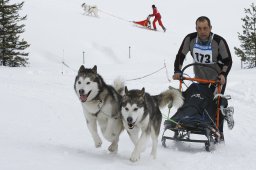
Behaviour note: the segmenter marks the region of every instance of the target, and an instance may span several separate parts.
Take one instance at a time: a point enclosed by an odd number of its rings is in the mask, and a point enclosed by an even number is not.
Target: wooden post
[[[129,58],[131,58],[131,50],[130,52],[131,47],[129,45]]]
[[[85,53],[83,50],[83,66],[85,63],[84,55]]]
[[[63,48],[63,53],[61,65],[62,65],[62,72],[61,72],[63,76],[64,72],[63,66],[64,64],[64,50]]]

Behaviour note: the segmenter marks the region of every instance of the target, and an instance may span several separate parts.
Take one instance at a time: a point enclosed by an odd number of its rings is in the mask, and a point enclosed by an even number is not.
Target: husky
[[[155,160],[156,157],[157,145],[158,140],[157,139],[159,135],[162,118],[162,115],[160,109],[168,104],[172,104],[177,107],[181,107],[183,104],[183,99],[182,95],[180,91],[176,89],[171,87],[167,90],[163,92],[158,95],[152,96],[148,93],[145,92],[145,88],[143,86],[142,90],[132,90],[128,91],[127,87],[125,85],[125,93],[122,98],[121,105],[121,111],[122,119],[124,126],[127,131],[129,136],[135,147],[131,155],[130,160],[133,162],[140,160],[140,154],[145,148],[146,143],[149,135],[151,136],[152,140],[152,147],[151,154]],[[140,138],[138,138],[140,132],[141,134]]]
[[[95,15],[93,16],[98,17],[98,9],[96,5],[88,5],[85,3],[84,3],[81,5],[84,11],[83,15],[87,14],[85,15],[92,15],[90,16]]]
[[[75,79],[74,88],[76,94],[81,102],[83,110],[84,115],[86,119],[87,126],[92,136],[96,149],[102,145],[102,141],[97,131],[97,122],[100,127],[102,133],[104,137],[107,141],[111,142],[111,145],[107,148],[111,152],[116,152],[118,149],[118,143],[120,134],[124,128],[122,123],[120,110],[121,106],[121,95],[124,90],[124,83],[121,79],[117,79],[114,83],[114,87],[106,84],[101,76],[97,72],[97,68],[96,64],[93,68],[86,68],[82,65],[79,70],[77,75]]]

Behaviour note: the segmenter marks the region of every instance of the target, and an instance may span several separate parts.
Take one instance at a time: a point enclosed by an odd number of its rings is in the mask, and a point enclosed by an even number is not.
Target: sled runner
[[[162,137],[162,145],[166,148],[166,140],[168,139],[176,141],[195,142],[204,143],[206,151],[210,151],[216,143],[220,142],[219,123],[219,118],[221,109],[223,108],[222,105],[227,104],[227,100],[232,98],[229,96],[225,98],[221,93],[221,86],[218,80],[209,80],[196,78],[192,78],[185,76],[184,72],[189,66],[199,65],[204,67],[208,67],[216,71],[212,67],[196,63],[185,66],[181,72],[180,85],[180,89],[184,98],[184,105],[180,108],[177,111],[171,118],[169,118],[170,110],[168,116],[164,123],[164,131]],[[185,81],[192,81],[192,84],[184,91],[182,91],[182,85],[185,84]],[[191,139],[192,134],[193,136],[200,135],[205,136],[206,139],[201,138],[199,139]],[[166,133],[167,129],[168,131],[173,132],[173,136],[167,136]],[[214,91],[216,87],[217,93],[214,98]]]

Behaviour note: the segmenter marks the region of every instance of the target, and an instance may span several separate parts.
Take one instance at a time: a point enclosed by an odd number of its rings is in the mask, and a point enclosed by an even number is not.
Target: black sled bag
[[[204,84],[192,83],[189,87],[185,92],[183,92],[184,101],[184,105],[180,108],[177,111],[171,119],[179,124],[191,127],[200,126],[200,125],[206,127],[214,123],[216,118],[215,119],[217,104],[216,106],[216,102],[212,99],[214,98],[213,93],[213,89],[209,87],[209,85]],[[176,124],[174,125],[172,126],[176,126]]]

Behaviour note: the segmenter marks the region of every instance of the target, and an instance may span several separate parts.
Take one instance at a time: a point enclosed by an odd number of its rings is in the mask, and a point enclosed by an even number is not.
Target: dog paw
[[[108,148],[109,151],[112,152],[117,152],[118,148],[118,144],[114,144],[112,143]]]
[[[131,163],[132,162],[136,162],[140,159],[140,155],[136,154],[133,153],[130,158]]]
[[[151,154],[150,154],[152,158],[152,159],[156,159],[156,154],[151,152]]]
[[[100,139],[96,141],[95,142],[95,147],[97,148],[101,147],[102,143],[101,139]]]

